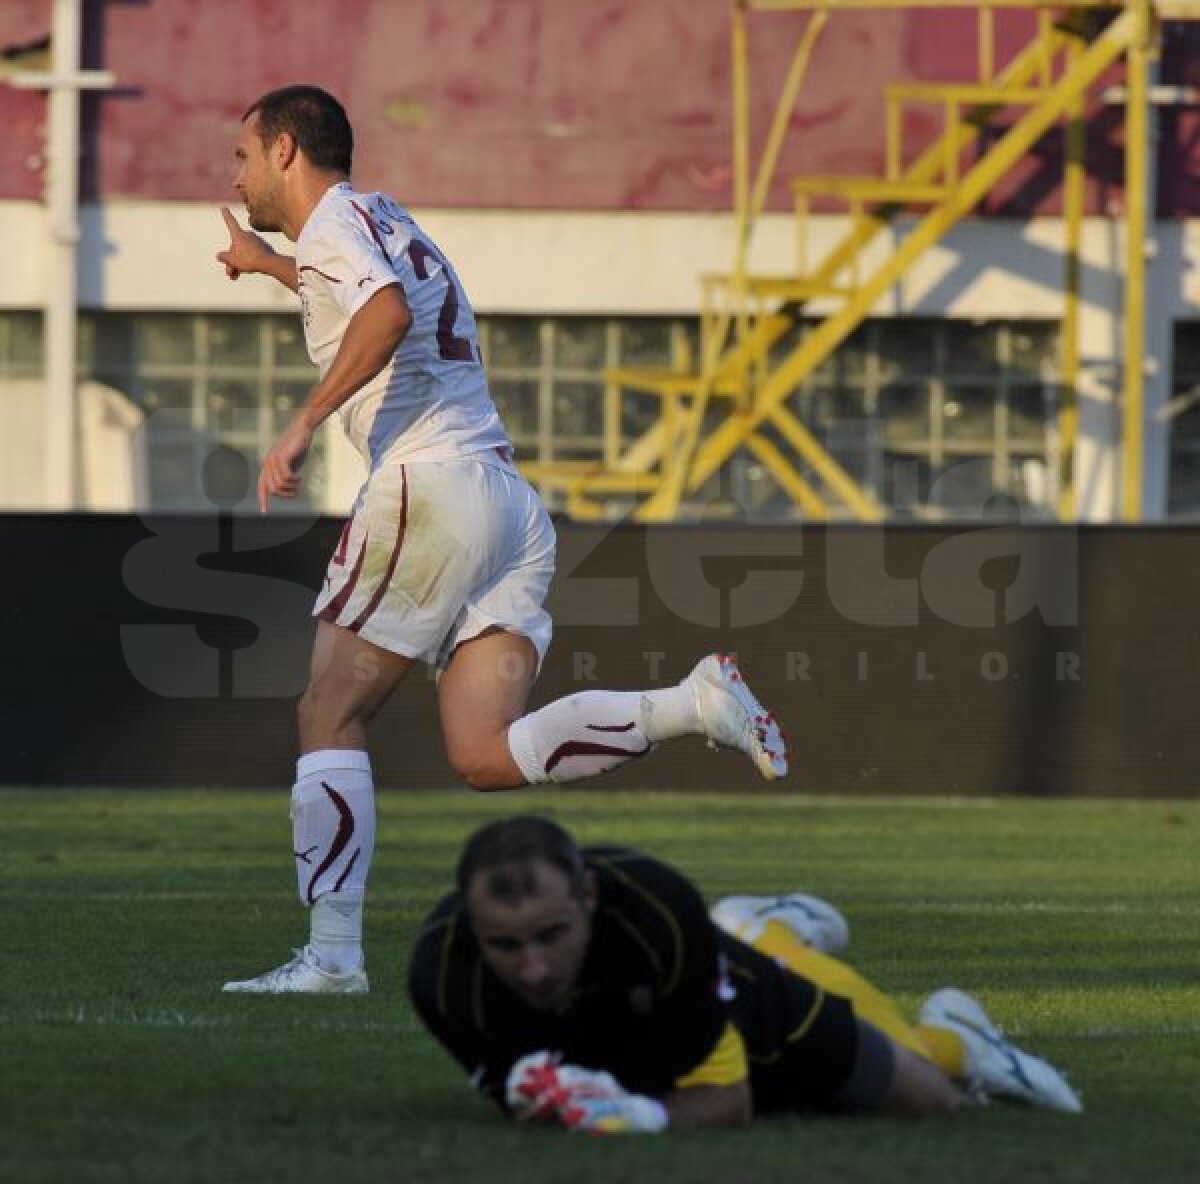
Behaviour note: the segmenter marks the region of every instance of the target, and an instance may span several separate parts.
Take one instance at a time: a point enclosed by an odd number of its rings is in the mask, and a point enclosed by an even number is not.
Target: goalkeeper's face
[[[488,891],[485,872],[475,875],[467,890],[467,906],[473,930],[485,961],[494,974],[530,1008],[540,1011],[563,1010],[571,1003],[591,939],[591,920],[595,905],[594,885],[589,874],[582,897],[575,893],[565,874],[547,861],[536,860],[529,865],[531,891],[514,898],[499,898]]]

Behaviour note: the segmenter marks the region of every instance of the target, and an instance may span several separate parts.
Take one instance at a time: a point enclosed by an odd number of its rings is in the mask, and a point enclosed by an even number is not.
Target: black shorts
[[[819,1002],[817,1011],[800,1036],[786,1042],[769,1058],[756,1058],[749,1044],[751,1082],[756,1113],[834,1112],[847,1110],[846,1092],[849,1088],[855,1098],[868,1096],[870,1083],[879,1075],[864,1068],[860,1085],[856,1072],[861,1049],[870,1063],[875,1063],[877,1051],[868,1038],[864,1040],[850,1001],[835,995],[825,995]]]

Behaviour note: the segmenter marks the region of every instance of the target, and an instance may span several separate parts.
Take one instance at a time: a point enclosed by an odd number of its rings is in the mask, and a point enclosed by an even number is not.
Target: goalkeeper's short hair
[[[531,815],[523,815],[491,822],[478,829],[468,840],[459,858],[456,875],[457,887],[464,900],[469,887],[479,874],[486,875],[485,890],[490,897],[509,904],[514,904],[535,894],[537,886],[533,868],[535,861],[544,861],[563,873],[574,896],[581,899],[585,892],[585,863],[581,852],[573,837],[563,828],[549,819]]]

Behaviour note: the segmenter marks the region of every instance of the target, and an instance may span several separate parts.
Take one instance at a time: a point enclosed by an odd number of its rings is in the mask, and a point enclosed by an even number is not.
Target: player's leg
[[[880,1031],[899,1047],[937,1065],[945,1073],[953,1077],[961,1069],[963,1052],[961,1042],[952,1039],[954,1033],[945,1033],[950,1038],[931,1043],[925,1039],[922,1031],[908,1022],[894,1001],[847,964],[821,952],[803,940],[787,922],[772,918],[749,944],[832,993],[851,1000],[856,1015]]]
[[[858,1023],[858,1048],[850,1079],[842,1091],[839,1101],[853,1112],[911,1118],[937,1117],[955,1113],[962,1105],[962,1096],[948,1075],[934,1063],[903,1046],[871,1024],[860,1019]]]
[[[712,743],[746,752],[762,775],[771,780],[787,772],[786,750],[779,725],[748,688],[732,655],[714,654],[703,659],[681,683],[657,689],[625,691],[588,690],[561,698],[514,722],[508,737],[513,757],[527,782],[566,782],[602,773],[644,754],[660,742],[688,735],[703,735]]]
[[[527,780],[513,758],[508,743],[509,727],[522,715],[537,672],[538,656],[535,646],[526,636],[493,627],[456,647],[438,682],[438,704],[449,763],[475,790],[500,790],[521,787]]]
[[[375,839],[374,785],[366,743],[367,726],[412,665],[412,660],[369,643],[347,628],[319,620],[309,685],[298,710],[302,754],[290,799],[299,899],[310,909],[310,941],[293,960],[257,978],[227,983],[225,990],[258,993],[363,993],[367,988],[362,951],[363,904]]]

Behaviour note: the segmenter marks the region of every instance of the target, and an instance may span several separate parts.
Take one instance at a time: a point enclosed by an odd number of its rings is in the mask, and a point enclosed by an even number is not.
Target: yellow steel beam
[[[688,487],[697,488],[732,455],[749,434],[790,395],[799,379],[809,373],[837,347],[912,263],[976,205],[1081,94],[1130,44],[1135,27],[1134,16],[1127,11],[1119,15],[1080,56],[1041,103],[1029,109],[967,173],[942,205],[930,212],[844,308],[825,320],[783,364],[776,368],[763,385],[756,409],[749,415],[727,420],[706,439],[697,452]]]
[[[858,518],[868,521],[876,521],[884,517],[884,511],[833,458],[803,423],[781,404],[771,411],[769,419],[803,459],[807,461],[827,485]]]
[[[775,445],[759,433],[752,433],[746,441],[748,449],[767,469],[779,484],[808,517],[823,521],[829,517],[829,506],[806,480],[797,473],[795,468]]]
[[[994,82],[989,84],[973,83],[901,83],[889,85],[887,89],[888,93],[906,101],[925,103],[941,103],[947,100],[965,105],[987,105],[999,108],[1011,105],[1028,105],[1039,101],[1046,95],[1043,87],[1004,87]]]
[[[1084,102],[1081,95],[1069,105],[1067,117],[1063,207],[1065,237],[1064,248],[1064,313],[1061,328],[1061,394],[1058,413],[1058,517],[1066,522],[1074,519],[1076,512],[1076,453],[1079,418],[1081,246],[1086,190]],[[1068,49],[1068,63],[1074,63],[1082,49],[1076,44]]]
[[[939,202],[946,196],[946,187],[939,183],[914,181],[906,179],[892,180],[873,176],[821,175],[814,174],[796,178],[791,183],[793,192],[813,195],[838,196],[870,202],[891,202],[899,204]],[[952,149],[947,146],[952,138],[947,136],[941,139],[943,157]]]
[[[1130,0],[1134,29],[1126,65],[1125,190],[1126,216],[1126,258],[1124,326],[1124,367],[1121,511],[1123,520],[1136,521],[1141,517],[1142,487],[1145,350],[1145,248],[1147,224],[1147,163],[1149,124],[1148,101],[1151,42],[1151,21],[1149,0]]]

